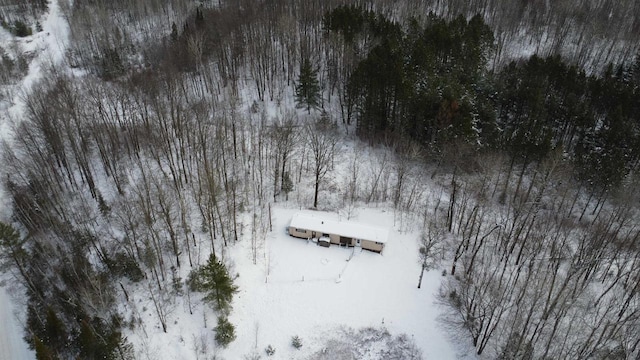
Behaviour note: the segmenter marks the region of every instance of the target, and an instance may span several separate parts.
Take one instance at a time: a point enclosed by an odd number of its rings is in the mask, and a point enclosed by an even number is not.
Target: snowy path
[[[12,132],[10,122],[19,122],[25,110],[25,105],[23,101],[23,93],[28,93],[36,82],[43,76],[43,70],[48,66],[52,64],[56,65],[62,63],[69,40],[69,27],[62,13],[57,0],[52,0],[49,6],[49,12],[42,24],[43,31],[22,39],[15,39],[20,46],[23,52],[36,54],[29,66],[28,74],[22,79],[20,84],[15,92],[12,100],[7,112],[0,119],[0,138],[11,142]],[[9,42],[15,40],[10,37],[5,32],[4,36],[0,36],[0,40],[4,42]]]
[[[0,287],[0,329],[3,331],[0,334],[0,360],[20,360],[35,359],[35,354],[28,349],[27,345],[22,338],[23,332],[20,325],[16,322],[10,297],[6,292],[5,288]]]
[[[5,141],[11,144],[13,135],[12,124],[18,123],[22,118],[26,107],[21,94],[29,91],[43,75],[43,71],[48,65],[63,63],[65,53],[69,40],[69,27],[62,13],[57,0],[52,0],[49,4],[49,11],[42,23],[43,31],[26,38],[14,40],[6,31],[0,35],[0,41],[3,47],[9,46],[10,42],[17,41],[23,52],[32,52],[35,56],[31,62],[27,74],[16,87],[13,97],[10,101],[9,106],[0,112],[0,142]],[[0,287],[0,360],[28,360],[36,358],[34,353],[28,350],[26,343],[22,339],[22,327],[16,320],[10,296],[4,288]],[[9,202],[5,192],[0,185],[0,221],[6,220],[10,215]],[[0,174],[3,168],[0,163]]]

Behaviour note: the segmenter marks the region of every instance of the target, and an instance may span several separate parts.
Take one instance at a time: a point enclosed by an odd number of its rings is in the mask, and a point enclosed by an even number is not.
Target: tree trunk
[[[314,202],[313,207],[316,208],[317,208],[318,199],[319,185],[319,176],[317,175],[316,174],[315,187]]]

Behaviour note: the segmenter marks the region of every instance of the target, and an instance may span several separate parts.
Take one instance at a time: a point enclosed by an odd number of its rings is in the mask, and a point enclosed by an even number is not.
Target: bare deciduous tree
[[[317,208],[320,184],[324,179],[331,167],[333,161],[336,154],[338,138],[334,131],[332,131],[331,127],[320,123],[305,126],[306,144],[310,150],[313,169],[314,183],[315,190],[313,207]]]

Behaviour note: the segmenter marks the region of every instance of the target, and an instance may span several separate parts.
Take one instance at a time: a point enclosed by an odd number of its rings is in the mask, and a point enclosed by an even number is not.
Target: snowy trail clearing
[[[63,64],[66,50],[69,44],[69,26],[60,8],[58,0],[52,0],[49,4],[49,11],[42,22],[43,31],[36,33],[31,36],[23,38],[15,38],[4,29],[0,29],[0,43],[3,47],[7,47],[15,41],[23,53],[31,53],[35,55],[30,63],[27,75],[16,85],[10,85],[13,96],[0,108],[0,143],[5,142],[11,144],[13,139],[13,129],[22,119],[25,111],[24,94],[29,92],[34,85],[43,75],[43,71],[47,66]],[[4,189],[0,184],[0,220],[5,219],[10,216],[9,202]],[[2,166],[0,166],[0,175],[2,175]]]
[[[10,297],[4,288],[0,286],[0,321],[2,333],[0,333],[0,360],[20,360],[35,359],[35,354],[28,349],[27,345],[22,338],[23,331],[21,327],[17,322],[14,315]]]
[[[28,73],[15,87],[13,98],[9,100],[9,104],[0,114],[0,142],[6,141],[11,144],[13,135],[13,126],[21,121],[25,110],[23,94],[29,92],[34,85],[43,75],[43,70],[50,64],[58,65],[64,63],[64,57],[69,41],[69,27],[61,11],[58,0],[51,0],[49,4],[49,10],[42,22],[43,31],[22,39],[15,39],[5,31],[1,34],[0,39],[3,46],[7,46],[9,42],[17,41],[23,52],[33,53],[34,57],[29,65]],[[22,327],[14,316],[13,308],[10,297],[5,288],[0,287],[0,360],[27,360],[35,358],[35,354],[28,350],[27,345],[22,338]],[[0,221],[7,219],[10,215],[9,200],[4,190],[0,185]]]
[[[23,94],[29,92],[34,85],[43,75],[43,71],[47,66],[63,64],[64,57],[69,41],[69,27],[61,11],[59,4],[57,0],[52,0],[49,4],[49,11],[45,19],[42,23],[43,31],[37,33],[31,36],[24,38],[15,38],[24,53],[33,53],[35,56],[30,63],[27,75],[22,79],[15,92],[8,110],[0,120],[0,139],[11,141],[12,133],[11,122],[18,123],[21,119],[25,110],[25,105],[23,99]],[[15,41],[10,37],[2,36],[3,41]]]

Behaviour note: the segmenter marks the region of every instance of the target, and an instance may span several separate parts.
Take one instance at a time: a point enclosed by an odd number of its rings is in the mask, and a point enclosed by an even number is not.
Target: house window
[[[297,227],[296,232],[306,233],[307,230],[303,229],[298,229]]]

